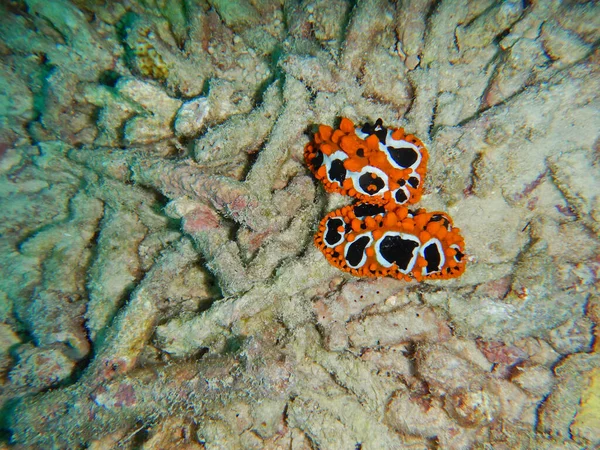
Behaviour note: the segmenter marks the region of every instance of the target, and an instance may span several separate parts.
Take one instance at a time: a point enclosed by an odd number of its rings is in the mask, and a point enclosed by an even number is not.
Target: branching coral
[[[368,0],[357,3],[313,1],[84,2],[23,0],[0,5],[0,119],[1,229],[0,346],[2,424],[6,441],[22,448],[349,448],[592,447],[600,443],[597,424],[598,296],[598,109],[598,6],[591,3]],[[303,149],[318,123],[336,127],[341,116],[360,124],[377,120],[416,133],[430,152],[428,180],[419,203],[429,211],[446,210],[461,227],[472,262],[462,278],[414,283],[391,279],[360,280],[331,267],[311,241],[321,216],[346,206],[339,195],[326,196],[303,163]]]

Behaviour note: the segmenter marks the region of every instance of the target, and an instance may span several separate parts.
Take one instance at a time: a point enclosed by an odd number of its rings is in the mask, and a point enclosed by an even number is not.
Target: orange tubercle
[[[346,118],[342,118],[340,123],[340,127],[339,127],[343,132],[348,133],[354,132],[354,126],[353,122]]]
[[[369,135],[371,136],[367,137],[365,141],[369,149],[375,151],[379,149],[379,140],[377,136],[375,135]]]
[[[318,134],[322,141],[326,141],[330,140],[333,131],[332,127],[325,125],[320,125],[319,128]]]
[[[331,141],[337,144],[344,135],[343,131],[342,131],[338,129],[334,131],[331,138]]]

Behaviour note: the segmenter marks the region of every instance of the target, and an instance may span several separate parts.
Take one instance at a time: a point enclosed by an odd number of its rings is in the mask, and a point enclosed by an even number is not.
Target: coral
[[[203,123],[209,111],[209,105],[207,99],[203,97],[199,97],[199,98],[189,101],[182,105],[177,114],[174,125],[175,131],[178,135],[188,137],[192,136],[201,130]]]
[[[160,80],[165,80],[169,74],[169,69],[164,59],[157,50],[158,41],[155,34],[151,29],[149,25],[134,22],[127,27],[127,37],[126,42],[132,55],[131,59],[134,63],[140,75]]]
[[[237,0],[85,2],[78,0],[18,0],[0,3],[0,215],[0,407],[2,448],[515,448],[591,448],[598,446],[599,226],[598,180],[599,6],[593,2],[378,0],[355,2]],[[343,116],[355,123],[381,122],[417,135],[430,156],[419,204],[427,211],[446,211],[460,227],[470,266],[461,277],[410,282],[391,278],[359,279],[333,268],[312,241],[320,219],[333,211],[352,209],[340,194],[326,194],[304,163],[304,148],[320,124],[335,128]]]
[[[18,348],[17,363],[10,373],[9,377],[12,385],[20,388],[27,387],[31,390],[35,391],[54,386],[68,378],[73,371],[76,362],[68,356],[69,350],[61,346],[40,348],[25,344]]]

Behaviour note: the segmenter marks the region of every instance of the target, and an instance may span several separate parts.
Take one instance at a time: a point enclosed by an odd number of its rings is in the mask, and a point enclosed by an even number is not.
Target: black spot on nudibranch
[[[454,257],[457,262],[461,262],[465,255],[460,250],[456,249],[456,253]]]
[[[419,179],[415,177],[409,177],[408,182],[413,188],[417,188],[419,185]]]
[[[404,239],[400,236],[384,236],[379,245],[379,252],[382,257],[391,264],[396,263],[401,271],[405,272],[412,267],[410,267],[415,255],[415,251],[419,245],[415,240],[410,240]]]
[[[436,214],[431,217],[430,222],[439,222],[441,221],[444,226],[444,227],[448,228],[450,224],[449,220],[443,215],[440,214]]]
[[[372,173],[367,172],[360,176],[359,181],[360,186],[363,191],[370,195],[374,195],[386,186],[384,180],[377,176],[373,178]],[[371,189],[368,188],[371,187]]]
[[[437,272],[441,270],[442,257],[438,247],[433,241],[423,249],[423,255],[427,263],[425,270],[425,274],[429,274],[435,272]]]
[[[333,247],[339,244],[343,239],[343,234],[338,231],[339,227],[344,225],[344,221],[340,218],[336,217],[328,220],[326,224],[326,231],[324,234],[324,241],[327,246]]]
[[[404,190],[402,189],[398,189],[395,194],[394,197],[397,203],[401,204],[405,203],[408,199],[408,198]]]
[[[369,216],[375,216],[379,214],[385,213],[385,207],[383,206],[375,205],[367,203],[365,203],[354,206],[353,211],[357,218]]]
[[[345,257],[347,262],[349,266],[355,268],[359,266],[363,260],[366,246],[370,243],[371,239],[367,236],[363,236],[358,238],[348,245],[347,250]]]
[[[384,145],[387,137],[387,128],[383,127],[383,122],[381,118],[378,118],[374,125],[372,125],[369,123],[365,123],[361,129],[362,132],[371,135],[375,134],[378,138],[381,143]]]
[[[323,163],[323,153],[319,150],[317,150],[314,155],[313,160],[312,158],[311,163],[315,169],[315,170],[319,168]]]
[[[403,168],[407,168],[410,167],[418,160],[419,156],[413,148],[407,147],[395,148],[397,147],[388,146],[387,149],[390,156],[393,161],[399,166]]]
[[[331,163],[328,173],[329,174],[329,178],[332,182],[336,181],[342,184],[346,177],[346,170],[343,161],[338,159],[334,159]]]

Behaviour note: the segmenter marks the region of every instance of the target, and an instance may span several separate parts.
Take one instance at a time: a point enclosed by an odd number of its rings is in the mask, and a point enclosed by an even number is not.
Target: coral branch
[[[3,418],[0,448],[294,448],[597,448],[600,444],[598,420],[599,234],[598,172],[600,6],[595,2],[382,0],[361,1],[319,0],[292,2],[246,0],[90,2],[26,0],[0,3],[0,250],[0,406]],[[456,280],[358,279],[333,267],[312,242],[321,218],[348,205],[338,194],[327,195],[304,163],[303,152],[318,123],[337,129],[343,116],[357,124],[381,122],[420,137],[429,152],[427,179],[419,205],[430,211],[447,211],[464,240],[468,271]],[[428,223],[422,239],[444,231]]]

